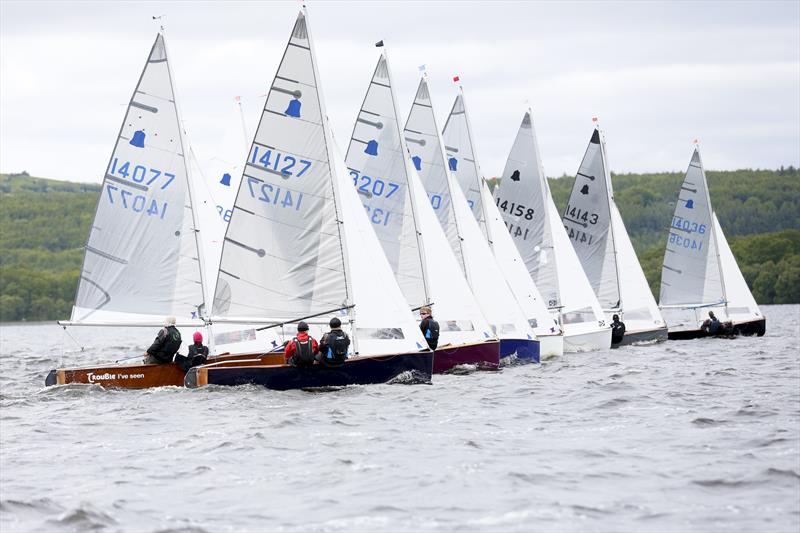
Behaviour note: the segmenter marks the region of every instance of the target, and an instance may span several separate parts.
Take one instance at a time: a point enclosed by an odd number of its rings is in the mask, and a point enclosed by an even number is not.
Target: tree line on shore
[[[0,175],[0,321],[68,319],[77,286],[85,244],[100,189],[100,185],[65,182],[30,177],[27,173]],[[712,202],[742,272],[759,304],[800,303],[800,228],[800,171],[791,167],[775,170],[707,171]],[[667,234],[683,172],[613,175],[614,196],[653,293],[658,298],[662,262]],[[565,206],[574,181],[573,176],[549,179],[554,200],[560,209]]]

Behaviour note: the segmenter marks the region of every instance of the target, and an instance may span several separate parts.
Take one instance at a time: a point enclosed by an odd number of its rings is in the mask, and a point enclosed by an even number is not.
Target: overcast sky
[[[781,2],[376,2],[307,2],[328,111],[340,146],[345,146],[379,54],[373,42],[385,40],[402,113],[408,113],[419,78],[418,65],[427,65],[437,115],[442,126],[457,91],[450,78],[460,74],[475,132],[478,156],[487,177],[500,174],[526,106],[532,106],[547,175],[574,174],[590,137],[593,116],[598,116],[607,138],[610,166],[614,172],[670,171],[686,169],[693,139],[700,139],[707,169],[800,167],[800,1]],[[1,0],[0,13],[0,171],[100,183],[127,105],[157,31],[151,15],[166,15],[166,35],[179,103],[191,143],[207,173],[240,165],[247,152],[236,97],[241,95],[247,132],[251,137],[301,2],[13,2]]]

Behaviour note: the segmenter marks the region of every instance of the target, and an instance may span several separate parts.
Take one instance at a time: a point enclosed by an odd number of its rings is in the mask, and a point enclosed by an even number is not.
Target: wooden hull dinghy
[[[186,374],[176,362],[167,364],[121,364],[100,365],[93,367],[54,369],[50,371],[45,380],[45,386],[73,384],[96,384],[108,388],[122,388],[137,389],[167,386],[183,386]],[[225,365],[230,364],[245,364],[282,365],[285,361],[283,353],[266,353],[262,354],[240,354],[236,355],[226,354],[209,357],[209,364]]]
[[[185,378],[184,383],[189,389],[210,385],[227,386],[258,385],[275,390],[284,390],[335,387],[386,383],[394,379],[406,379],[410,382],[430,382],[433,370],[434,358],[433,352],[424,352],[377,356],[352,357],[340,366],[332,368],[317,364],[310,367],[300,368],[289,365],[252,364],[244,366],[231,366],[224,364],[208,364],[190,369]]]

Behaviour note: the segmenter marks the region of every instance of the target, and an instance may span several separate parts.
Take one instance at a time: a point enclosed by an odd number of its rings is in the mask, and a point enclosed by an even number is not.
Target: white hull
[[[540,343],[540,357],[550,357],[563,355],[565,346],[564,336],[560,335],[541,335],[536,337]]]
[[[570,332],[568,325],[564,331],[563,350],[566,353],[584,352],[610,349],[611,345],[611,329],[609,328],[578,332]]]

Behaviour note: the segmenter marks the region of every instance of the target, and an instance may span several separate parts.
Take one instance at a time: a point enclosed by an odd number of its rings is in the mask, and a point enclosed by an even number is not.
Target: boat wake
[[[400,384],[404,385],[423,384],[432,384],[430,376],[422,372],[415,370],[409,370],[401,373],[386,383],[391,384]]]

